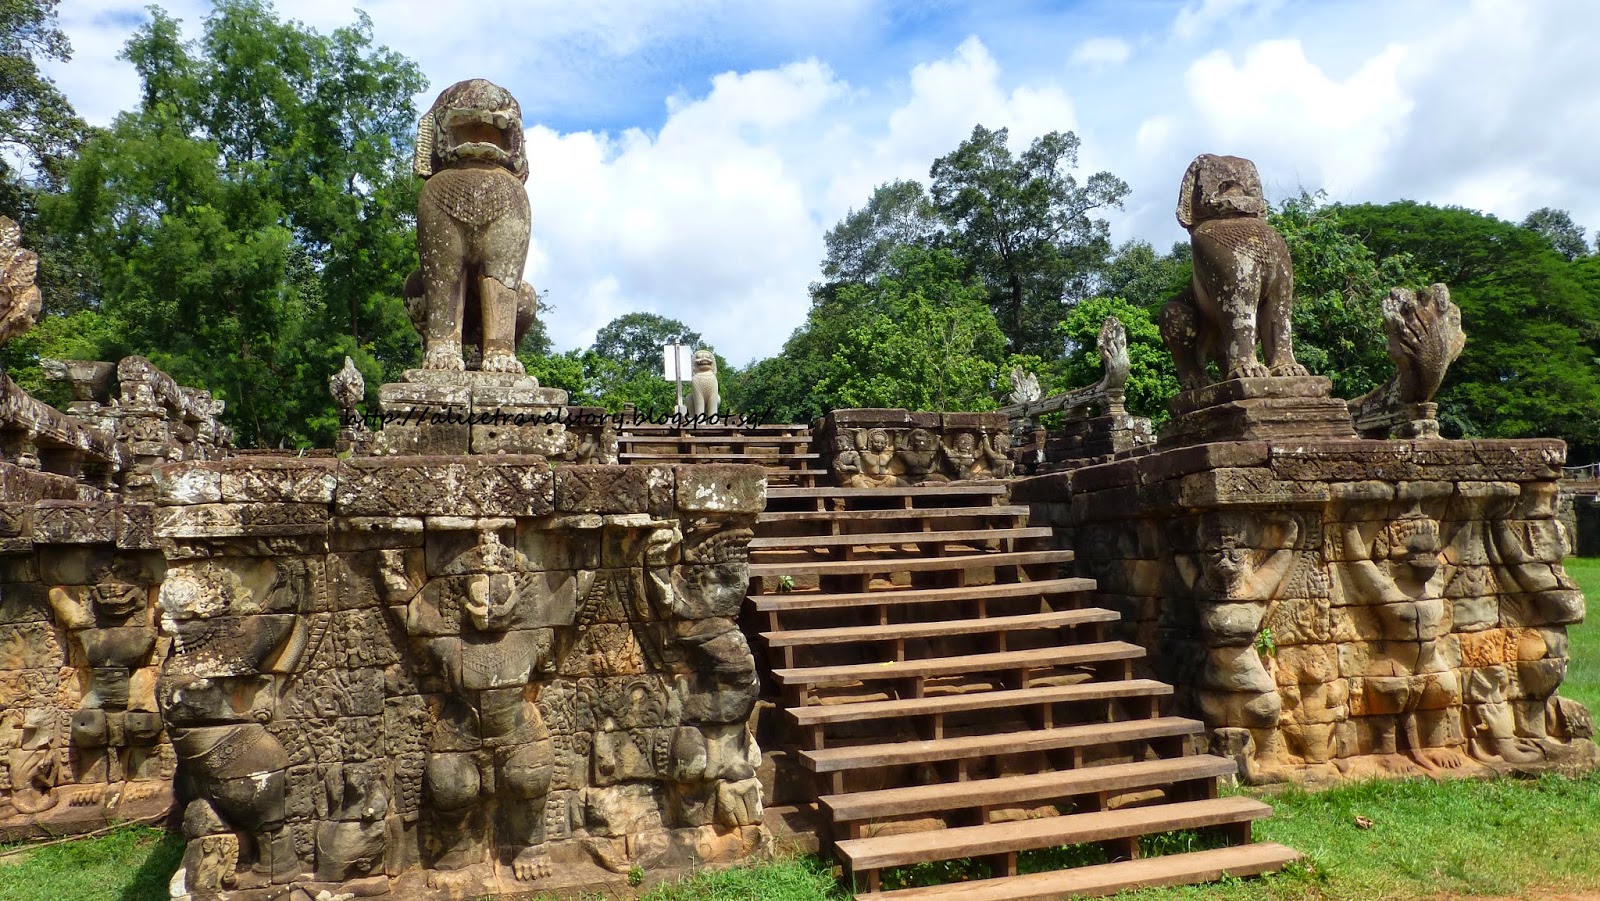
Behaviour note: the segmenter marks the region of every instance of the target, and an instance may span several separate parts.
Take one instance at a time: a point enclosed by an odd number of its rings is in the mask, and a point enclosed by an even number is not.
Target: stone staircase
[[[813,487],[817,477],[827,473],[819,464],[820,455],[811,451],[811,432],[805,425],[773,424],[734,426],[714,426],[698,425],[691,428],[639,423],[624,426],[617,436],[619,461],[625,464],[736,463],[764,465],[767,470],[769,484],[798,487]]]
[[[778,697],[794,762],[808,777],[834,853],[865,898],[1002,899],[1103,895],[1134,887],[1195,882],[1272,871],[1299,856],[1280,844],[1251,844],[1250,823],[1271,813],[1258,800],[1218,796],[1218,778],[1235,771],[1229,759],[1189,753],[1200,722],[1161,714],[1170,686],[1133,676],[1132,663],[1145,653],[1136,645],[1105,639],[1104,629],[1118,614],[1082,603],[1093,581],[1061,575],[1074,552],[1055,549],[1051,529],[1027,526],[1027,507],[1009,505],[1004,482],[964,482],[908,488],[856,489],[772,487],[753,542],[748,615],[755,616],[769,660],[765,675]],[[968,859],[986,863],[991,877],[943,885],[887,890],[894,869]],[[1141,859],[1140,837],[1195,829],[1221,847]],[[1029,854],[1065,846],[1106,862],[1029,874]]]

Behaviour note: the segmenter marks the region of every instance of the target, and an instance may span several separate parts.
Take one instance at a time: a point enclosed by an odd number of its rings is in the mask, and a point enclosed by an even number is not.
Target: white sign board
[[[673,345],[663,345],[663,378],[668,381],[687,381],[691,379],[693,372],[693,348],[688,345],[679,344]],[[674,359],[674,352],[675,348],[677,352],[677,367],[675,372]]]

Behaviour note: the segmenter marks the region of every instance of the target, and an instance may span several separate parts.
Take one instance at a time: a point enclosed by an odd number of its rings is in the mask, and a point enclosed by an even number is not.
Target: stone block
[[[335,506],[340,515],[362,516],[425,515],[476,516],[542,516],[553,512],[553,481],[550,467],[543,457],[509,455],[484,459],[474,458],[441,459],[409,457],[345,460],[340,467]]]
[[[561,466],[554,471],[554,508],[559,513],[645,513],[650,511],[651,477],[655,470],[646,467],[597,465]]]
[[[34,505],[31,522],[33,542],[37,544],[80,544],[113,543],[117,536],[116,504],[112,503],[73,501],[43,500]]]
[[[700,464],[675,466],[677,509],[686,512],[723,513],[761,513],[766,506],[765,471],[759,466],[740,464]]]
[[[220,501],[232,503],[258,502],[265,503],[296,503],[327,504],[333,501],[336,478],[337,461],[332,459],[288,459],[250,457],[216,463]]]

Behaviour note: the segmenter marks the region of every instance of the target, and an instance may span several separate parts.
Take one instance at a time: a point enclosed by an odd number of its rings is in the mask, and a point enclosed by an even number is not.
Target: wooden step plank
[[[920,678],[981,672],[998,672],[1054,666],[1065,666],[1142,658],[1146,652],[1142,647],[1128,642],[1108,641],[1014,651],[859,664],[775,669],[772,674],[783,685],[815,685],[908,678]]]
[[[1016,876],[856,895],[860,898],[887,901],[1057,901],[1064,898],[1106,896],[1133,889],[1202,883],[1230,877],[1249,877],[1274,872],[1302,857],[1293,849],[1277,843],[1258,843],[1239,846],[1176,854]]]
[[[935,589],[890,589],[851,593],[794,592],[755,596],[751,598],[759,612],[871,606],[890,604],[915,604],[970,600],[1044,596],[1091,591],[1097,586],[1093,579],[1067,578]]]
[[[1050,537],[1055,533],[1051,527],[1022,527],[940,531],[916,531],[831,535],[760,537],[752,539],[749,545],[751,550],[770,549],[800,549],[804,548],[890,546],[917,544],[1012,540]]]
[[[890,519],[926,519],[1013,516],[1027,516],[1030,512],[1030,507],[1019,505],[979,506],[934,508],[906,508],[824,511],[778,511],[761,513],[758,517],[758,523],[781,522],[824,522]]]
[[[729,462],[753,462],[798,461],[820,459],[819,455],[806,453],[759,454],[730,452],[668,453],[631,452],[619,454],[619,460],[634,461],[645,459],[664,461],[704,462],[708,461]]]
[[[828,796],[819,799],[837,823],[988,806],[995,807],[1036,802],[1100,792],[1123,792],[1194,780],[1211,779],[1238,772],[1235,761],[1207,754],[1187,757],[1143,761],[951,783],[912,786]]]
[[[686,426],[667,423],[658,424],[654,423],[639,422],[624,426],[618,433],[628,435],[652,435],[682,433],[697,434],[719,434],[736,435],[765,432],[782,432],[800,435],[810,435],[809,426],[801,424],[769,424],[734,426],[722,425],[702,425]],[[628,416],[624,412],[624,420]]]
[[[1146,834],[1240,823],[1272,816],[1270,806],[1243,795],[1078,814],[838,841],[834,850],[855,871],[980,856],[1140,836]]]
[[[1201,721],[1179,717],[1160,717],[1150,719],[1112,723],[1079,725],[1039,730],[916,741],[909,741],[801,751],[799,757],[805,767],[814,772],[825,773],[994,755],[1021,753],[1198,734],[1203,728]]]
[[[878,488],[841,488],[833,487],[811,488],[785,488],[769,494],[769,498],[864,498],[927,497],[973,495],[1001,496],[1007,493],[1010,488],[1003,482],[992,480],[974,482],[940,483],[933,485],[905,486]]]
[[[703,444],[716,445],[743,444],[749,446],[771,446],[775,447],[793,444],[809,444],[813,439],[808,435],[752,435],[748,436],[732,435],[684,435],[680,436],[662,435],[618,434],[617,439],[618,443],[657,444]]]
[[[1121,616],[1115,612],[1096,607],[1056,612],[947,621],[919,622],[817,629],[785,630],[761,633],[770,647],[779,647],[930,638],[1012,631],[1033,631],[1099,622],[1116,622]]]
[[[751,576],[880,574],[903,572],[938,571],[1072,562],[1076,558],[1072,550],[1046,550],[1038,551],[976,553],[936,557],[890,558],[871,560],[772,562],[751,562],[750,569]]]
[[[973,710],[1006,709],[1034,705],[1172,695],[1173,688],[1166,683],[1146,678],[1102,682],[1098,681],[1069,685],[973,692],[896,700],[824,704],[788,709],[796,724],[805,727],[866,720],[899,718],[964,712]]]

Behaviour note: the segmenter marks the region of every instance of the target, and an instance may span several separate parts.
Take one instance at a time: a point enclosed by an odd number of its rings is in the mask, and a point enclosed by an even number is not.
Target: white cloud
[[[1181,9],[1175,18],[1172,27],[1172,35],[1182,41],[1191,41],[1204,36],[1219,25],[1229,25],[1231,19],[1268,13],[1280,5],[1281,0],[1194,0]]]
[[[539,126],[529,130],[530,192],[535,224],[528,274],[535,286],[552,291],[551,333],[559,347],[587,345],[599,327],[623,312],[644,309],[683,320],[734,362],[772,354],[803,320],[809,303],[806,286],[819,277],[823,230],[866,201],[875,185],[897,178],[924,178],[932,160],[956,148],[976,123],[1012,129],[1012,145],[1018,149],[1046,130],[1072,127],[1073,105],[1058,87],[1002,89],[1000,68],[981,42],[969,38],[949,57],[915,66],[903,95],[891,99],[850,87],[817,61],[716,77],[704,97],[674,96],[665,125],[654,135],[634,129],[616,137],[588,132],[561,134]]]
[[[1123,39],[1111,37],[1096,37],[1081,42],[1073,51],[1069,58],[1069,63],[1090,67],[1111,67],[1120,65],[1128,61],[1132,54],[1132,46]]]

